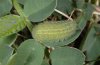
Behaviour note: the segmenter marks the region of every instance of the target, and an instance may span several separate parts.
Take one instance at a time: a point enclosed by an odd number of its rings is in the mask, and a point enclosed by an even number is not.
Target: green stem
[[[26,19],[26,24],[30,32],[32,32],[33,26],[33,25],[29,20],[28,18],[24,18]]]
[[[18,3],[17,0],[12,0],[14,7],[17,11],[20,16],[25,17],[25,15],[21,7]]]
[[[30,22],[28,18],[23,11],[23,10],[19,4],[18,4],[17,0],[12,0],[14,7],[17,11],[20,16],[25,19],[25,22],[24,22],[27,26],[31,33],[33,26],[31,22]]]

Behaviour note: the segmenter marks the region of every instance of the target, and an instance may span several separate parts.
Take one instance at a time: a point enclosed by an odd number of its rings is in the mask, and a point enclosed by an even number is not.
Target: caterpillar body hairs
[[[32,35],[35,40],[42,43],[46,41],[53,41],[66,39],[70,37],[76,32],[77,26],[76,22],[74,21],[68,21],[64,20],[66,21],[46,21],[37,25],[33,28]]]

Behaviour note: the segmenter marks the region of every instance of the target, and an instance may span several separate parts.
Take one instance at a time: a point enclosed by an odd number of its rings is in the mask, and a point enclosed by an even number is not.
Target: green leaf
[[[21,4],[24,4],[26,0],[19,0],[17,1]]]
[[[95,62],[90,62],[89,65],[95,65]]]
[[[10,13],[10,11],[12,7],[12,5],[11,0],[0,0],[0,16],[2,16],[8,13]]]
[[[68,47],[59,47],[61,48],[57,48],[51,52],[50,57],[51,57],[51,61],[52,65],[83,65],[84,61],[85,61],[85,57],[82,52],[77,49]]]
[[[85,51],[90,48],[91,48],[91,45],[94,44],[95,40],[96,42],[96,34],[95,36],[96,32],[96,31],[94,27],[92,27],[88,33],[88,34],[84,43],[85,43],[83,46],[82,50]]]
[[[85,3],[85,1],[83,0],[78,0],[74,1],[76,2],[76,7],[80,9],[82,9]]]
[[[32,64],[37,65],[41,65],[42,61],[43,61],[44,51],[44,47],[40,44],[34,41],[33,39],[28,39],[30,40],[27,40],[21,44],[16,53],[14,57],[13,55],[13,58],[9,61],[8,65],[34,65]],[[37,62],[38,60],[38,64]]]
[[[74,8],[73,5],[73,1],[71,0],[58,0],[57,3],[57,7],[56,8],[61,11],[65,13],[66,13],[70,14]]]
[[[85,3],[82,9],[83,9],[84,15],[85,13],[84,17],[86,20],[90,20],[90,19],[92,16],[92,14],[95,9],[92,4],[88,3]]]
[[[46,58],[44,58],[41,65],[50,65],[48,59]]]
[[[95,24],[94,26],[96,31],[99,32],[100,32],[100,24]]]
[[[5,37],[18,32],[23,29],[26,25],[24,22],[25,20],[19,16],[17,15],[7,15],[5,16],[0,18],[0,38],[3,37]]]
[[[79,25],[80,26],[77,26],[82,30],[84,28],[88,20],[90,20],[92,16],[92,14],[94,10],[93,6],[89,3],[85,3],[87,4],[84,4],[83,10],[83,14],[80,18],[79,16],[79,20],[78,18],[77,21]],[[80,19],[81,17],[82,19],[82,20]],[[81,21],[84,20],[84,22]],[[84,18],[82,18],[82,17],[83,17]],[[81,28],[82,28],[82,29],[81,29]]]
[[[13,49],[8,46],[5,44],[0,44],[0,65],[6,65],[6,64],[8,60],[12,54],[13,53]]]
[[[89,61],[96,60],[100,55],[100,36],[96,35],[97,31],[95,30],[94,26],[92,26],[88,33],[86,37],[86,39],[83,44],[82,49],[82,51],[85,51],[87,56],[87,60]],[[99,27],[99,29],[100,29],[100,28]]]
[[[0,38],[0,44],[6,44],[10,45],[14,43],[15,39],[17,38],[16,34],[15,34],[2,38]]]
[[[50,16],[53,12],[56,6],[56,0],[27,0],[26,2],[25,0],[24,7],[24,12],[29,19],[34,22],[38,22],[43,20]]]

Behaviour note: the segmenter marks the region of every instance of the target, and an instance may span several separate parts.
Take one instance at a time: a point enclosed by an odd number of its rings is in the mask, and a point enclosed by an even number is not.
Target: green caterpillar
[[[25,28],[26,24],[24,22],[25,20],[19,16],[17,15],[7,15],[5,16],[0,18],[0,38],[3,37],[5,37],[18,32],[24,28]]]
[[[42,43],[42,42],[49,41],[64,40],[62,39],[68,38],[73,35],[76,31],[77,25],[75,21],[68,21],[64,20],[66,21],[48,21],[50,22],[47,21],[39,24],[34,27],[32,33],[33,38],[38,41]]]

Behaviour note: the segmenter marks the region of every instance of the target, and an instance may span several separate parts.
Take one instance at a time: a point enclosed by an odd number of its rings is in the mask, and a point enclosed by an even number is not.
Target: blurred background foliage
[[[0,65],[100,65],[100,0],[0,0],[0,58]],[[77,25],[78,25],[78,29],[74,35],[63,42],[48,43],[44,44],[47,46],[44,46],[35,41],[31,34],[31,25],[34,27],[36,25],[43,22],[44,21],[60,21],[62,20],[72,20],[76,21]],[[7,31],[5,34],[3,34],[4,30]],[[12,15],[15,15],[19,18],[17,18]],[[17,25],[13,25],[16,23],[17,21]],[[1,36],[5,36],[3,37],[1,37]],[[7,32],[10,31],[9,33]],[[27,20],[27,24],[26,22]],[[13,26],[13,30],[12,28]],[[57,48],[56,46],[57,44]]]

